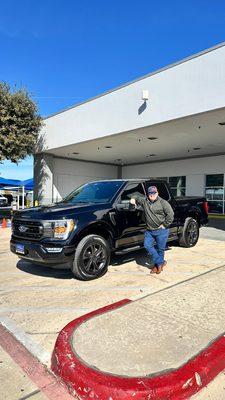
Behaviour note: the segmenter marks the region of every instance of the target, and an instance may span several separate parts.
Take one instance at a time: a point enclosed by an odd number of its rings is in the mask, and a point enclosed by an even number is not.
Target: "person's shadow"
[[[145,249],[141,249],[139,250],[134,251],[121,255],[113,255],[111,259],[110,265],[113,266],[122,266],[127,263],[129,262],[133,262],[133,261],[138,265],[142,266],[148,269],[151,269],[154,265],[151,260],[150,256],[147,253]]]
[[[112,259],[110,264],[113,266],[118,265],[122,265],[128,262],[134,261],[139,265],[144,267],[148,269],[150,269],[154,267],[154,263],[152,261],[150,256],[144,248],[122,255],[113,255]],[[166,251],[171,250],[171,248],[168,244],[165,250]]]

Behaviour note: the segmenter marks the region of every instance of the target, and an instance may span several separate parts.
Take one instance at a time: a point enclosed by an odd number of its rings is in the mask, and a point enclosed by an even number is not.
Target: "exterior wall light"
[[[142,100],[147,101],[149,98],[149,91],[147,90],[142,90]]]

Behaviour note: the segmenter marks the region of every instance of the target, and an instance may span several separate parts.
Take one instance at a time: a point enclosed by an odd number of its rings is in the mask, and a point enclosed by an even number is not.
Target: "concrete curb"
[[[206,348],[183,365],[177,369],[173,369],[166,371],[159,371],[159,373],[151,376],[135,377],[127,377],[105,373],[95,369],[85,363],[75,352],[71,344],[71,338],[75,330],[84,322],[98,315],[114,310],[131,302],[128,298],[117,302],[89,313],[74,320],[64,327],[58,336],[52,356],[52,369],[55,374],[61,377],[64,382],[77,393],[80,399],[119,400],[129,400],[133,399],[140,400],[186,400],[199,391],[218,375],[225,367],[225,336],[223,335],[218,338]]]

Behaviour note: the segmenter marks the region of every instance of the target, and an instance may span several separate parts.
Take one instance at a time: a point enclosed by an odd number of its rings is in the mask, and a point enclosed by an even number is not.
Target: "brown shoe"
[[[156,274],[160,274],[163,270],[163,264],[159,264],[161,265],[157,266],[157,269]]]
[[[155,266],[151,269],[150,274],[158,273],[157,272],[158,269],[157,266]]]

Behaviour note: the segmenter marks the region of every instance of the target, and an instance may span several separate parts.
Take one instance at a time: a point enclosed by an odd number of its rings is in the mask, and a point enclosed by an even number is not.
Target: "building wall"
[[[172,161],[155,163],[143,164],[131,166],[124,166],[122,170],[122,177],[125,178],[168,177],[173,176],[186,176],[186,195],[204,196],[205,190],[205,174],[225,174],[225,156],[213,156],[211,157],[206,157],[184,160],[177,160]]]
[[[119,170],[122,171],[122,178],[126,179],[131,178],[165,177],[186,175],[186,195],[195,196],[203,196],[205,193],[205,174],[225,174],[225,156],[218,156],[197,158],[193,159],[144,164],[129,166],[118,167],[110,165],[56,158],[51,155],[45,155],[39,156],[35,155],[34,179],[35,177],[35,190],[34,197],[42,204],[48,203],[59,200],[81,184],[89,181],[105,179],[117,179]]]
[[[44,149],[52,149],[126,131],[167,121],[224,107],[225,67],[225,45],[217,48],[178,64],[172,67],[146,77],[121,88],[60,113],[46,119],[42,132],[44,139]],[[149,90],[149,99],[146,104],[147,106],[143,113],[139,113],[139,108],[143,106],[142,89]]]
[[[110,165],[76,161],[66,159],[56,158],[51,155],[45,154],[41,156],[35,156],[35,166],[34,170],[35,188],[35,200],[38,200],[42,204],[48,204],[59,200],[64,197],[77,187],[84,183],[91,181],[105,179],[114,179],[118,177],[118,167]]]
[[[105,179],[113,179],[117,178],[118,167],[110,165],[93,163],[89,162],[85,162],[70,160],[66,159],[54,158],[53,183],[53,197],[55,201],[56,201],[68,194],[77,187],[84,183],[91,181]]]

